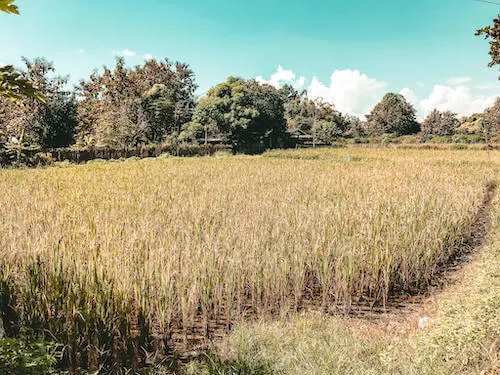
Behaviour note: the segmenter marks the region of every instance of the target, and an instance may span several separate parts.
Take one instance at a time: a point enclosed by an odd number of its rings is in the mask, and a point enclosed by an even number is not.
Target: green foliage
[[[0,11],[7,12],[5,13],[15,14],[19,15],[18,7],[14,4],[14,0],[0,0]]]
[[[79,95],[78,110],[77,143],[81,145],[99,144],[112,147],[120,146],[133,147],[140,143],[151,143],[158,144],[164,141],[166,137],[174,132],[179,133],[183,124],[191,121],[195,105],[194,92],[197,87],[194,81],[194,74],[188,65],[178,62],[173,64],[167,60],[158,62],[154,59],[149,60],[142,66],[137,66],[132,69],[126,67],[124,58],[118,58],[113,69],[105,68],[102,74],[94,73],[88,81],[81,81],[78,90]]]
[[[287,126],[290,131],[311,134],[316,117],[317,107],[315,102],[305,97],[305,93],[299,94],[291,85],[286,85],[279,90],[284,100],[285,116],[287,122]]]
[[[0,98],[0,136],[4,142],[12,147],[55,147],[66,146],[72,143],[73,134],[76,123],[76,103],[73,96],[65,92],[65,87],[68,81],[65,77],[52,76],[55,71],[53,64],[43,59],[36,59],[32,60],[24,59],[26,70],[18,73],[25,82],[30,82],[42,92],[44,97],[44,102],[30,96],[19,96],[18,105],[4,98]]]
[[[429,136],[433,135],[442,136],[450,136],[454,134],[459,124],[456,114],[449,111],[442,112],[435,109],[429,114],[422,124],[422,134],[423,140],[428,140]]]
[[[348,117],[335,110],[333,106],[327,103],[321,102],[314,103],[316,107],[315,120],[312,131],[315,142],[332,145],[338,138],[343,136],[350,127],[350,123]]]
[[[490,39],[489,43],[490,45],[490,52],[491,60],[488,65],[492,67],[500,64],[500,13],[498,17],[493,20],[493,25],[485,27],[476,31],[476,36],[484,35],[485,39]]]
[[[500,97],[497,97],[494,106],[490,107],[485,111],[484,120],[482,123],[482,132],[486,140],[490,141],[492,137],[494,137],[500,133]]]
[[[73,96],[62,93],[42,107],[35,120],[32,126],[34,131],[38,137],[38,144],[43,148],[53,148],[66,147],[74,143],[74,131],[77,123],[76,106],[76,102]]]
[[[194,117],[204,127],[215,127],[226,137],[230,140],[236,150],[245,150],[252,149],[255,144],[266,142],[266,147],[274,147],[278,145],[286,129],[284,114],[283,100],[280,92],[270,85],[261,85],[253,80],[246,80],[239,78],[230,77],[227,81],[218,85],[210,90],[205,97],[201,99],[196,109]]]
[[[145,137],[149,142],[158,143],[164,139],[165,135],[175,131],[175,104],[173,100],[172,95],[168,87],[163,84],[154,84],[152,88],[145,93],[141,101],[142,117],[144,124],[143,132],[145,133]]]
[[[248,353],[241,353],[235,360],[226,360],[214,354],[208,353],[210,354],[204,354],[201,361],[188,365],[183,371],[183,375],[273,375],[275,373],[271,366],[265,361],[258,357],[251,355]]]
[[[464,116],[459,119],[459,124],[456,130],[457,133],[470,134],[477,134],[481,133],[482,125],[483,120],[484,122],[484,114],[479,114],[477,113],[470,116]]]
[[[24,340],[4,338],[0,340],[0,374],[19,375],[46,375],[58,373],[55,368],[57,361],[57,357],[58,351],[55,345],[42,342],[28,342]]]
[[[400,94],[388,93],[383,98],[381,102],[377,104],[368,117],[368,122],[367,124],[369,133],[373,136],[379,136],[385,134],[392,134],[397,136],[417,133],[420,129],[420,125],[416,121],[415,110],[413,106],[407,102],[405,98]]]
[[[26,79],[19,73],[15,71],[13,65],[8,65],[6,66],[0,67],[0,97],[5,97],[13,101],[17,102],[25,98],[32,98],[41,101],[45,101],[42,93],[37,90],[30,81]],[[0,11],[10,14],[15,14],[19,15],[18,7],[14,4],[14,0],[0,0]]]
[[[22,74],[15,71],[14,67],[10,65],[0,67],[0,96],[6,97],[11,100],[18,102],[25,98],[32,98],[43,102],[44,98],[43,95],[38,91],[28,79],[24,78]]]
[[[122,115],[115,116],[111,113],[104,113],[98,120],[96,124],[95,137],[94,139],[97,146],[105,146],[117,149],[123,149],[137,144],[138,131],[136,126],[128,116]]]

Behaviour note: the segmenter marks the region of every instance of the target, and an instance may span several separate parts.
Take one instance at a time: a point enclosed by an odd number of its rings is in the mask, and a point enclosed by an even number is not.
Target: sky
[[[229,76],[252,78],[278,86],[289,83],[300,89],[306,89],[311,98],[320,98],[333,104],[341,111],[361,116],[367,114],[386,92],[401,92],[416,108],[420,119],[433,109],[451,110],[462,116],[484,111],[500,93],[499,68],[487,68],[489,60],[487,41],[473,35],[476,29],[490,24],[500,11],[500,6],[471,0],[293,0],[285,1],[259,0],[245,1],[231,0],[16,0],[22,16],[0,14],[0,32],[1,37],[0,63],[21,66],[21,57],[44,57],[55,64],[58,74],[70,76],[75,83],[103,65],[112,66],[116,56],[124,56],[129,65],[141,64],[147,58],[167,58],[188,63],[195,72],[199,96]]]

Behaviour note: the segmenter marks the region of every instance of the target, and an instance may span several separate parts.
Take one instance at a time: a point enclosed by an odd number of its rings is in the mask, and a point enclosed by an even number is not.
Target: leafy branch
[[[44,96],[34,87],[32,83],[21,75],[21,73],[17,72],[12,65],[7,65],[9,66],[0,67],[0,96],[4,96],[14,101],[19,101],[27,97],[36,99],[44,102]]]
[[[497,18],[493,20],[493,25],[485,27],[480,29],[476,31],[476,36],[484,35],[486,39],[490,39],[489,43],[490,45],[490,51],[491,61],[489,64],[490,67],[500,64],[500,13]]]
[[[25,79],[18,71],[17,73],[12,65],[8,65],[6,66],[0,67],[0,96],[6,97],[16,102],[18,102],[25,98],[31,98],[44,102],[44,96],[38,91],[29,80]],[[0,0],[0,10],[9,14],[15,14],[19,15],[18,7],[14,4],[14,0]]]
[[[0,11],[2,11],[11,14],[15,14],[19,15],[19,11],[17,6],[13,4],[14,2],[14,0],[0,0]]]

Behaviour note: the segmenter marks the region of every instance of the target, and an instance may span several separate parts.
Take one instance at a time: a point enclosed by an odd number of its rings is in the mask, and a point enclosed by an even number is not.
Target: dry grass
[[[186,368],[186,374],[240,374],[321,375],[325,374],[432,375],[497,375],[500,370],[500,195],[497,194],[492,205],[493,229],[486,244],[460,272],[460,280],[422,305],[417,313],[402,320],[396,315],[392,316],[400,330],[387,329],[386,317],[382,320],[368,321],[346,317],[329,317],[305,314],[279,321],[240,324],[227,340],[219,343],[216,351],[219,358],[216,368],[207,365],[208,361],[190,363]],[[432,324],[423,330],[417,330],[413,319],[428,315],[431,311]],[[238,372],[222,372],[230,365],[246,370]]]
[[[5,281],[2,293],[13,296],[19,324],[50,331],[58,340],[68,344],[68,362],[74,367],[119,361],[117,351],[138,353],[138,344],[152,350],[150,337],[167,338],[181,327],[186,334],[193,322],[201,320],[206,330],[209,321],[217,319],[227,323],[250,313],[260,315],[285,314],[300,307],[313,290],[325,308],[337,302],[347,307],[359,297],[384,303],[392,291],[423,287],[432,278],[437,266],[449,257],[473,219],[487,184],[498,171],[499,152],[344,149],[272,153],[264,157],[240,157],[146,160],[123,163],[101,163],[34,170],[0,170],[1,268]]]

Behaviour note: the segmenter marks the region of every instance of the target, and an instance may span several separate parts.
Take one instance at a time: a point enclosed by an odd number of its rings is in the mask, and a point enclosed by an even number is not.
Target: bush
[[[27,342],[23,340],[4,338],[0,340],[0,374],[4,375],[40,375],[57,374],[55,367],[57,361],[57,346],[53,344],[49,344],[41,342]]]
[[[469,134],[457,134],[452,137],[452,142],[455,143],[459,143],[472,144],[477,143],[484,142],[484,138],[480,135],[475,134],[477,135],[472,134],[468,135]]]

